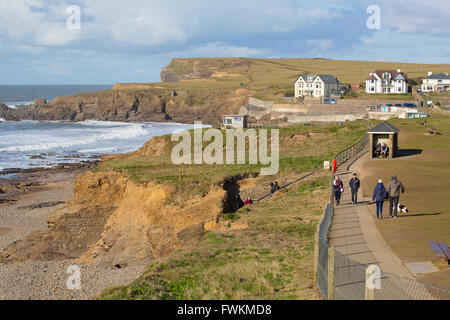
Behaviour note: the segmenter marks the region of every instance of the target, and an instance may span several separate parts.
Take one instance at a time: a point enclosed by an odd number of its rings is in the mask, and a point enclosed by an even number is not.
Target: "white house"
[[[246,115],[223,115],[222,118],[223,128],[228,129],[243,129],[247,128],[248,124],[248,116]]]
[[[298,98],[302,97],[321,98],[340,97],[345,88],[339,81],[335,76],[329,75],[304,74],[299,76],[295,83],[295,97]]]
[[[366,81],[366,93],[373,94],[377,93],[388,94],[395,94],[408,93],[409,88],[407,82],[408,78],[407,74],[401,72],[401,70],[377,70],[370,74]]]
[[[421,81],[423,81],[422,86],[422,91],[425,92],[445,91],[449,91],[450,89],[450,76],[446,73],[442,73],[434,75],[432,72],[428,72],[428,76]]]

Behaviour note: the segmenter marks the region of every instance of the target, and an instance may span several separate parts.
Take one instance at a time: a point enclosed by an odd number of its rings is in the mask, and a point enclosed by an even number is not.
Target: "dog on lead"
[[[407,207],[401,204],[398,204],[398,212],[407,213],[409,212]]]

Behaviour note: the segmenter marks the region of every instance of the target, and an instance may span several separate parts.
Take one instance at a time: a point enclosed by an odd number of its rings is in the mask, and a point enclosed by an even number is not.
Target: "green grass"
[[[274,199],[241,209],[237,214],[249,224],[249,229],[224,233],[208,232],[204,241],[194,247],[182,249],[168,257],[154,262],[143,275],[129,286],[112,288],[104,291],[98,299],[155,299],[160,300],[197,299],[319,299],[317,291],[313,287],[313,254],[315,230],[322,214],[323,204],[328,196],[329,173],[325,173],[310,180],[303,182],[278,195]]]
[[[176,197],[175,202],[182,203],[186,199],[194,195],[206,195],[212,185],[220,185],[227,179],[234,177],[253,177],[259,175],[261,167],[267,166],[248,164],[248,155],[246,164],[234,165],[175,165],[170,158],[171,150],[176,143],[170,142],[170,136],[164,137],[166,144],[164,155],[152,157],[138,156],[128,157],[107,162],[95,170],[98,171],[106,171],[111,170],[123,173],[136,183],[143,183],[151,181],[172,186]],[[352,144],[366,132],[367,128],[365,122],[360,121],[352,124],[346,124],[342,127],[331,125],[324,127],[312,127],[296,126],[280,129],[280,151],[279,174],[294,170],[298,173],[309,171],[319,168],[323,165],[323,161],[330,160],[336,152]],[[310,135],[309,139],[298,145],[290,145],[288,140],[297,135],[306,135]]]
[[[262,88],[272,94],[284,93],[293,94],[293,84],[301,73],[332,74],[336,76],[344,83],[364,83],[369,74],[377,69],[400,69],[408,74],[410,79],[419,79],[426,76],[428,71],[439,72],[450,72],[450,65],[446,64],[437,65],[363,61],[353,61],[318,59],[265,59],[243,58],[197,58],[193,59],[173,59],[168,68],[178,75],[189,74],[196,70],[200,70],[200,74],[204,77],[212,79],[212,81],[190,81],[178,83],[162,83],[144,84],[151,86],[160,86],[172,89],[197,89],[240,88],[242,83],[247,88],[261,92]],[[221,72],[226,72],[235,76],[215,77],[208,77],[216,71]]]
[[[322,216],[323,206],[329,197],[329,171],[321,171],[315,175],[280,192],[271,198],[240,209],[235,213],[225,214],[222,219],[228,231],[206,233],[204,240],[192,247],[186,247],[167,256],[155,260],[141,277],[128,286],[107,289],[101,294],[100,299],[255,299],[318,299],[319,295],[313,284],[313,252],[316,227]],[[173,197],[178,205],[194,194],[205,194],[213,184],[219,184],[233,176],[258,175],[259,166],[249,165],[190,165],[176,166],[171,163],[167,153],[174,146],[166,136],[165,154],[158,157],[129,157],[107,162],[96,170],[120,170],[136,182],[154,181],[174,187]],[[338,126],[313,127],[295,126],[280,129],[280,173],[274,177],[261,178],[257,183],[263,186],[284,174],[297,178],[299,174],[319,168],[338,151],[356,142],[367,131],[366,122],[360,121]],[[292,143],[299,136],[305,138],[302,143]]]

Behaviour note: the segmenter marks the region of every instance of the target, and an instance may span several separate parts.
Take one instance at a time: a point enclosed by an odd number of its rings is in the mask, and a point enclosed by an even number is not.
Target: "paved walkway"
[[[359,199],[359,204],[354,206],[351,202],[351,194],[348,183],[352,175],[366,158],[367,154],[361,153],[359,158],[350,160],[347,164],[342,165],[337,174],[344,183],[345,190],[339,206],[335,207],[335,212],[329,232],[330,245],[335,248],[335,299],[349,299],[354,300],[365,299],[365,270],[370,265],[378,265],[383,273],[381,280],[381,290],[376,290],[375,299],[437,299],[427,288],[417,282],[401,261],[392,251],[384,240],[376,227],[376,221],[369,213],[369,199]],[[362,190],[359,193],[362,198]]]
[[[345,255],[349,258],[359,263],[367,265],[376,264],[385,272],[392,273],[406,277],[413,278],[401,261],[392,251],[385,242],[375,225],[376,221],[372,217],[369,212],[369,199],[362,199],[362,190],[359,191],[359,204],[355,206],[351,202],[351,192],[348,184],[353,174],[365,160],[367,155],[362,153],[358,159],[347,168],[348,164],[344,164],[338,170],[337,174],[344,184],[345,191],[342,196],[341,205],[335,208],[335,213],[329,233],[330,244],[336,248],[336,250]]]

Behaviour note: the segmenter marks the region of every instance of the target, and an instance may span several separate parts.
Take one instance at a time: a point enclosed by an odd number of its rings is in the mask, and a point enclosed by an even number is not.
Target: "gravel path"
[[[42,262],[38,261],[30,261],[7,264],[0,264],[0,299],[15,300],[52,300],[69,299],[80,300],[89,299],[98,295],[105,289],[112,286],[126,285],[137,279],[146,270],[147,264],[131,266],[121,269],[96,265],[78,265],[80,273],[80,288],[68,289],[67,281],[76,277],[73,271],[67,269],[74,264],[71,260]],[[0,204],[0,251],[13,242],[22,238],[35,231],[47,229],[47,220],[51,212],[61,207],[62,205],[41,208],[29,209],[28,207],[46,203],[66,201],[72,197],[73,191],[73,180],[79,172],[65,173],[47,173],[36,173],[29,178],[35,181],[39,181],[42,187],[32,192],[21,195],[14,195],[10,197],[18,201]],[[76,281],[68,282],[73,285]]]

